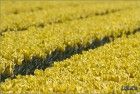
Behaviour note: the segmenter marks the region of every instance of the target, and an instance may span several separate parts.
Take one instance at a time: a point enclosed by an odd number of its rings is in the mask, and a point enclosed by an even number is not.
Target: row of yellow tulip
[[[138,3],[140,2],[136,1],[135,2],[131,1],[129,2],[123,1],[114,1],[116,2],[112,1],[114,2],[110,1],[100,1],[102,2],[98,1],[58,1],[60,2],[56,1],[1,1],[1,10],[0,12],[5,14],[8,15],[13,14],[17,14],[29,12],[34,12],[42,10],[52,9],[55,8],[55,9],[58,8],[64,8],[73,7],[77,8],[77,6],[92,5],[100,7],[107,6],[107,5],[109,6],[113,4],[115,6],[119,6],[117,7],[124,6],[139,6]]]
[[[133,2],[129,3],[118,2],[114,3],[113,2],[108,5],[106,1],[106,3],[92,2],[89,5],[89,2],[81,3],[80,3],[76,6],[71,6],[74,4],[72,4],[68,6],[65,6],[68,4],[65,2],[66,3],[62,3],[65,7],[64,6],[60,7],[57,7],[60,6],[59,3],[53,4],[57,6],[56,7],[52,8],[50,8],[51,6],[50,7],[46,5],[48,8],[46,9],[33,12],[24,12],[17,15],[12,14],[10,15],[6,15],[3,11],[1,14],[1,18],[0,33],[8,31],[20,31],[28,29],[31,26],[43,27],[50,24],[56,23],[60,23],[71,20],[75,19],[79,19],[86,18],[90,16],[104,14],[120,10],[124,10],[126,9],[139,7],[137,6],[140,5],[140,2],[136,3]],[[43,4],[52,4],[47,2]],[[35,7],[39,4],[36,5],[35,3],[34,7]],[[5,11],[6,8],[9,8],[7,7],[3,9]],[[23,7],[24,3],[23,5],[20,5]],[[28,3],[27,4],[28,6]]]
[[[133,33],[135,29],[139,28],[140,24],[140,16],[139,18],[140,13],[140,9],[131,9],[133,10],[129,10],[117,12],[113,14],[106,15],[101,17],[97,16],[98,17],[93,17],[81,20],[75,20],[67,23],[51,25],[47,27],[42,29],[37,29],[39,28],[32,27],[28,30],[24,32],[9,32],[2,34],[4,35],[0,37],[0,59],[1,57],[0,66],[0,73],[5,73],[3,74],[9,73],[11,74],[15,65],[20,65],[24,59],[29,59],[30,61],[32,57],[35,56],[44,58],[52,52],[57,49],[64,51],[66,47],[66,46],[70,46],[74,47],[78,44],[80,44],[86,47],[90,43],[95,40],[100,40],[106,37],[112,36],[115,37],[122,35],[125,35],[129,33]]]
[[[140,71],[139,67],[140,61],[140,34],[139,32],[134,35],[132,35],[127,38],[128,37],[123,37],[115,40],[115,41],[105,45],[96,49],[87,51],[82,53],[81,55],[76,54],[78,55],[73,56],[69,59],[59,62],[54,62],[54,64],[52,67],[45,69],[45,71],[40,70],[36,70],[34,75],[28,75],[24,76],[18,75],[17,78],[12,80],[8,79],[4,82],[0,84],[0,89],[2,93],[23,94],[23,93],[52,94],[60,93],[61,94],[65,93],[76,94],[113,94],[135,94],[140,91],[140,79],[139,81],[140,75]]]
[[[15,14],[17,15],[21,13],[31,12],[35,12],[37,11],[50,9],[59,8],[66,8],[71,6],[75,6],[75,7],[79,6],[82,2],[68,1],[66,2],[62,1],[56,2],[58,1],[19,1],[15,0],[17,1],[1,1],[1,10],[0,12],[6,15]]]

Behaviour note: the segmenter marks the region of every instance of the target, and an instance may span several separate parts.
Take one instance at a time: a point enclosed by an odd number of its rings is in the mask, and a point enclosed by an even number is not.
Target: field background
[[[23,0],[0,0],[0,94],[61,94],[130,94],[140,94],[140,67],[139,69],[140,61],[140,1],[123,0],[119,0],[111,1],[113,0],[91,1],[92,0],[86,1],[62,1],[51,1],[44,0],[40,1],[30,0],[29,1]]]

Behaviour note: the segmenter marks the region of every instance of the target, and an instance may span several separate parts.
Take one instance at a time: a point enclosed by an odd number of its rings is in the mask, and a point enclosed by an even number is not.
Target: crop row
[[[18,15],[22,13],[36,12],[38,11],[51,9],[58,8],[63,8],[72,7],[76,7],[80,5],[81,4],[80,2],[76,2],[72,1],[64,2],[58,1],[60,2],[52,1],[40,1],[42,2],[38,1],[1,1],[1,13],[6,14],[4,15],[9,15],[13,14]]]
[[[16,94],[16,93],[20,94],[21,93],[51,93],[49,94],[56,93],[68,93],[72,94],[79,93],[77,94],[86,93],[92,93],[109,94],[113,93],[118,94],[125,94],[129,92],[129,94],[133,94],[139,91],[138,88],[140,88],[139,84],[140,82],[139,77],[140,79],[140,71],[139,67],[140,61],[139,56],[140,58],[140,34],[139,32],[134,35],[132,35],[127,38],[128,37],[123,37],[115,40],[115,41],[93,50],[91,50],[84,52],[80,55],[76,55],[70,58],[60,62],[54,62],[54,64],[52,67],[45,69],[45,71],[40,70],[36,70],[34,75],[28,75],[24,76],[18,75],[15,80],[14,78],[13,80],[7,79],[6,82],[0,84],[0,88],[3,93],[7,92]],[[136,87],[132,89],[135,89],[127,91],[123,90],[122,86]]]
[[[77,1],[79,2],[75,1],[58,1],[60,2],[52,1],[40,1],[42,2],[38,1],[1,1],[1,10],[0,12],[7,15],[14,14],[26,13],[26,12],[30,13],[28,12],[35,12],[37,11],[51,9],[62,8],[75,7],[75,8],[79,6],[89,5],[100,6],[100,7],[103,6],[108,5],[108,3],[112,5],[112,4],[116,6],[120,5],[123,6],[121,5],[127,6],[125,5],[130,6],[138,6],[138,3],[140,2],[136,2],[130,1],[132,2],[116,1],[115,3],[110,1],[109,2],[105,1],[104,3],[104,1],[100,2],[96,1]]]
[[[114,12],[121,10],[132,8],[134,8],[138,7],[138,4],[135,4],[135,6],[131,5],[130,7],[130,3],[126,4],[114,3],[109,4],[109,5],[105,3],[97,4],[93,3],[89,4],[88,3],[86,4],[80,4],[76,6],[67,6],[66,8],[62,7],[58,8],[49,8],[45,10],[42,10],[34,12],[28,12],[22,13],[18,15],[10,14],[12,15],[6,15],[3,13],[1,13],[1,18],[0,33],[8,31],[19,31],[26,30],[30,27],[32,26],[43,27],[50,24],[56,23],[60,23],[71,20],[76,19],[81,19],[86,18],[90,16],[97,15],[101,15]],[[59,5],[58,3],[57,7]]]
[[[55,50],[58,49],[62,51],[64,51],[66,46],[70,46],[72,47],[80,44],[81,45],[85,46],[95,40],[100,40],[104,38],[105,37],[113,36],[114,37],[122,36],[131,33],[129,34],[134,33],[135,30],[139,28],[140,24],[140,19],[139,17],[140,13],[140,9],[132,9],[134,10],[129,10],[117,12],[113,14],[108,15],[101,17],[92,17],[87,19],[81,20],[77,20],[61,24],[57,24],[46,27],[48,28],[38,29],[34,27],[33,27],[28,30],[24,32],[10,32],[4,33],[4,35],[0,37],[0,73],[8,74],[12,74],[15,65],[21,65],[24,59],[30,60],[34,56],[45,58],[44,57],[50,54]]]

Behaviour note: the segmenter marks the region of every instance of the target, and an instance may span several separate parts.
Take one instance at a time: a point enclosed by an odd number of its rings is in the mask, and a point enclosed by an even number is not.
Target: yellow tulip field
[[[106,1],[82,1],[78,0],[76,1],[72,0],[66,1],[56,1],[38,0],[36,1],[32,0],[26,1],[10,0],[1,0],[0,3],[0,94],[139,94],[140,92],[140,1],[131,1],[127,0],[121,1],[117,0],[113,1],[110,0]]]

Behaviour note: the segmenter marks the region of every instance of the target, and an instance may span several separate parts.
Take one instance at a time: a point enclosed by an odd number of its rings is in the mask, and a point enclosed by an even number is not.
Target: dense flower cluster
[[[139,56],[140,58],[140,33],[136,33],[135,35],[132,35],[127,38],[128,37],[123,37],[115,40],[115,41],[93,50],[91,50],[84,52],[80,55],[76,55],[70,58],[60,62],[55,62],[53,66],[50,68],[48,68],[44,71],[40,70],[36,70],[34,75],[28,75],[24,76],[18,75],[16,79],[13,80],[7,79],[6,82],[0,84],[0,89],[3,93],[7,93],[7,92],[16,94],[31,93],[51,94],[56,93],[68,93],[73,94],[77,93],[79,94],[90,93],[95,94],[93,93],[106,94],[125,94],[129,92],[129,94],[135,94],[136,92],[140,92],[140,90],[136,90],[126,91],[121,90],[122,86],[126,85],[131,86],[135,86],[138,88],[140,88],[139,82],[140,83],[139,77],[140,79],[140,71],[139,67],[140,61]]]

